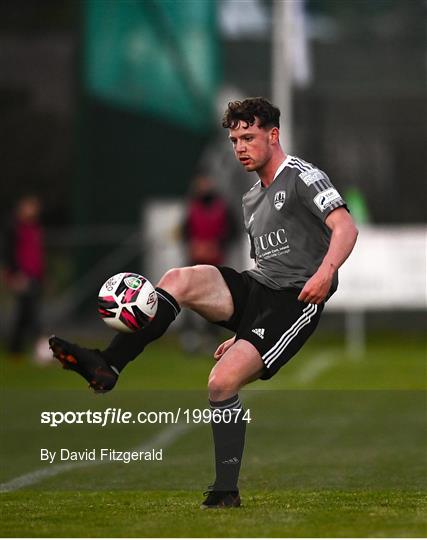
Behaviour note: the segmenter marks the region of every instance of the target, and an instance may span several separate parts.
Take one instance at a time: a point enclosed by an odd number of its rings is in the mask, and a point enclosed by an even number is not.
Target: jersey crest
[[[286,192],[283,190],[281,190],[276,193],[274,197],[274,205],[277,211],[278,210],[279,211],[283,206],[285,202],[286,196]]]

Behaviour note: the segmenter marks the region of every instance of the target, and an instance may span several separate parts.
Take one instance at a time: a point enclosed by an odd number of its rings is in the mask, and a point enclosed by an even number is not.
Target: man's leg
[[[228,320],[233,313],[233,303],[230,292],[220,272],[216,267],[208,265],[198,265],[191,267],[186,267],[169,270],[160,280],[156,289],[158,297],[158,308],[154,320],[144,329],[133,334],[117,334],[103,354],[110,364],[120,371],[131,361],[144,351],[145,346],[162,336],[178,314],[181,306],[191,309],[211,321]]]
[[[9,352],[17,355],[23,352],[24,347],[27,334],[27,327],[31,319],[30,312],[33,308],[31,303],[29,302],[30,298],[27,291],[17,294],[15,302],[16,303],[12,330],[9,342]]]
[[[246,423],[242,418],[244,413],[238,394],[241,387],[259,378],[263,371],[263,364],[259,352],[249,341],[239,339],[224,355],[215,366],[210,374],[208,386],[209,390],[209,399],[213,415],[211,423],[215,449],[215,460],[216,476],[215,481],[207,498],[201,506],[203,508],[215,508],[223,506],[237,506],[241,503],[238,494],[238,480],[245,441]]]
[[[216,267],[208,265],[198,265],[198,266],[173,269],[167,272],[160,281],[156,289],[158,296],[158,307],[156,315],[152,322],[144,329],[132,334],[117,334],[113,339],[108,348],[101,352],[86,349],[69,343],[55,336],[51,337],[49,342],[54,354],[62,363],[65,368],[74,370],[87,380],[93,389],[100,392],[106,392],[113,388],[117,380],[119,372],[131,361],[139,355],[149,343],[161,337],[179,313],[180,305],[192,309],[211,321],[229,320],[233,313],[233,301],[229,290],[220,272]]]

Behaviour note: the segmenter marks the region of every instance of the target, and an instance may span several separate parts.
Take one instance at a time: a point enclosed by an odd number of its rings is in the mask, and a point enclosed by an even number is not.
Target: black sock
[[[238,491],[237,486],[245,440],[246,422],[242,418],[244,412],[238,396],[236,395],[223,401],[209,401],[213,415],[211,423],[215,449],[215,458],[216,478],[214,484],[214,490],[219,491]]]
[[[101,353],[109,364],[121,372],[126,365],[140,354],[149,343],[161,337],[180,312],[180,308],[173,296],[157,286],[156,290],[158,299],[158,305],[156,315],[149,325],[145,328],[132,334],[118,333],[113,339],[108,347]]]

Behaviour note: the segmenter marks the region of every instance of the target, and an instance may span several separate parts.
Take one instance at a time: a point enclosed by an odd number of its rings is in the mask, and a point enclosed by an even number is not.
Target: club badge
[[[286,196],[286,192],[282,190],[276,193],[274,197],[274,205],[277,211],[278,210],[279,211],[283,206],[285,202]]]

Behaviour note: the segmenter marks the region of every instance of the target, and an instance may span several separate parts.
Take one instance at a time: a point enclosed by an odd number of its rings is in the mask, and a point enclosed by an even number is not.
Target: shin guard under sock
[[[214,484],[215,491],[236,491],[245,441],[246,423],[242,418],[244,413],[241,403],[237,394],[234,396],[222,401],[210,401],[211,408],[213,417],[211,423],[215,449],[215,458],[216,478]]]
[[[110,365],[120,372],[121,372],[126,365],[140,354],[149,343],[161,337],[180,312],[180,308],[178,304],[171,294],[157,286],[156,290],[158,299],[158,305],[155,317],[147,327],[132,334],[118,333],[113,339],[110,344],[102,353],[103,356]]]

